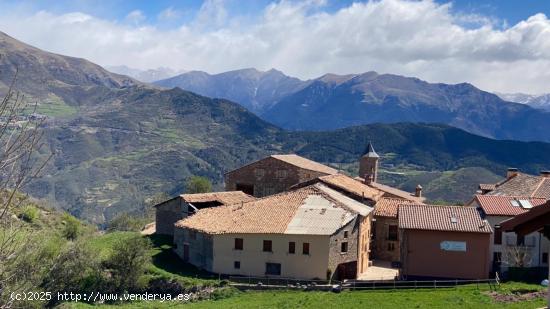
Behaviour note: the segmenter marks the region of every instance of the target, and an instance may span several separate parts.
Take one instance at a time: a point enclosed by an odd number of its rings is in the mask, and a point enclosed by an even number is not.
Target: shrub
[[[112,277],[112,286],[118,291],[138,291],[144,287],[139,286],[139,279],[144,273],[151,260],[150,253],[152,246],[149,239],[136,234],[136,235],[126,239],[118,241],[113,248],[113,251],[110,257],[105,262],[106,267],[111,271]]]
[[[28,205],[23,208],[23,209],[20,215],[20,218],[25,221],[29,223],[35,223],[38,218],[40,213],[39,209],[32,205]]]
[[[212,188],[212,185],[209,179],[205,177],[197,176],[191,176],[187,181],[185,188],[186,193],[204,193],[211,192]]]
[[[64,225],[64,227],[62,231],[62,235],[69,240],[74,240],[78,238],[78,237],[82,232],[82,226],[80,221],[74,217],[66,213],[63,217]]]
[[[124,213],[117,216],[108,223],[107,230],[110,231],[136,231],[134,232],[140,231],[144,227],[147,222],[147,218],[140,218],[134,217],[128,214]]]

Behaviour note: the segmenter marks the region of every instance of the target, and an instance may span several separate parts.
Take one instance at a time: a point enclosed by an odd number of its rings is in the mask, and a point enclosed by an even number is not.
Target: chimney
[[[507,174],[506,176],[508,179],[516,176],[519,172],[520,171],[516,168],[508,168],[507,170]]]
[[[545,170],[540,172],[540,176],[544,177],[545,178],[550,178],[550,170]]]
[[[423,189],[421,185],[419,184],[418,184],[415,190],[415,196],[421,198],[422,196],[422,189]]]

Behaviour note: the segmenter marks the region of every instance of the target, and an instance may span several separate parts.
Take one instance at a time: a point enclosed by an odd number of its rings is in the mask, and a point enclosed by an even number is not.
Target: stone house
[[[210,272],[230,275],[265,276],[305,279],[334,279],[355,278],[369,267],[371,207],[355,200],[321,183],[317,183],[312,185],[266,197],[246,203],[199,210],[195,215],[177,222],[174,238],[177,254],[185,261]]]
[[[284,155],[272,155],[229,172],[225,174],[225,189],[229,191],[234,190],[239,190],[256,197],[262,197],[286,191],[292,186],[321,176],[337,174],[337,170],[322,164],[299,156],[294,154],[288,154]]]
[[[398,213],[401,254],[401,275],[407,279],[443,278],[448,279],[484,279],[489,277],[490,269],[490,245],[492,230],[488,222],[483,220],[475,207],[428,205],[409,205],[405,204],[399,206]]]
[[[155,207],[155,220],[156,234],[168,235],[173,236],[174,228],[174,224],[178,221],[188,216],[193,214],[199,209],[214,207],[224,205],[228,205],[251,201],[255,199],[255,198],[240,191],[231,191],[227,192],[220,192],[193,194],[183,194],[153,206]]]

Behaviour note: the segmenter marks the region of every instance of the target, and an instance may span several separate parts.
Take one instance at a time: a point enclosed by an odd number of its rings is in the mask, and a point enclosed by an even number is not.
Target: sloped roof
[[[371,212],[372,208],[349,198],[322,184],[316,184],[310,186],[262,198],[247,203],[202,209],[194,215],[177,222],[175,227],[188,228],[212,234],[245,233],[331,235],[346,224],[358,214],[366,215]]]
[[[402,199],[392,198],[388,198],[384,197],[377,201],[374,207],[374,216],[381,217],[394,218],[398,218],[398,210],[400,205],[405,204],[415,204],[415,202],[410,201]]]
[[[425,198],[416,196],[412,193],[408,192],[376,182],[372,182],[368,185],[374,188],[382,191],[386,193],[386,195],[391,195],[388,197],[396,197],[416,202],[420,204],[422,204],[425,199]]]
[[[530,224],[532,226],[525,227],[526,229],[520,234],[527,234],[536,230],[544,227],[547,223],[546,219],[541,219],[546,216],[550,213],[550,200],[544,204],[535,207],[531,210],[514,217],[501,223],[501,228],[506,231],[512,231],[516,229],[522,225]]]
[[[547,199],[525,197],[513,196],[506,196],[484,195],[476,195],[475,199],[478,203],[479,207],[481,207],[486,215],[493,216],[515,216],[523,213],[529,211],[529,209],[523,208],[520,203],[513,203],[519,206],[515,206],[511,203],[514,201],[528,200],[533,207],[544,204]]]
[[[422,230],[441,231],[467,232],[480,233],[490,233],[493,231],[487,221],[483,220],[475,207],[453,206],[421,205],[404,205],[399,206],[399,228],[406,229]]]
[[[379,158],[379,156],[375,151],[373,147],[371,142],[369,142],[365,153],[364,153],[363,157]]]
[[[482,190],[487,190],[491,191],[496,189],[496,184],[479,184],[479,189]]]
[[[376,201],[385,193],[377,189],[371,187],[355,179],[343,174],[337,174],[333,175],[328,175],[319,177],[296,185],[291,188],[298,188],[307,186],[316,183],[323,183],[339,191],[342,191],[352,195],[359,199],[364,198]]]
[[[489,195],[498,195],[517,196],[541,198],[550,199],[550,178],[547,177],[530,175],[522,173],[518,173],[518,174],[503,181],[495,185],[497,187],[492,191],[486,194]]]
[[[294,154],[286,154],[282,155],[271,155],[271,157],[285,162],[307,170],[315,171],[328,174],[337,174],[338,170],[328,166],[322,164]]]
[[[235,204],[243,202],[247,202],[255,200],[256,198],[245,193],[241,191],[226,191],[222,192],[212,192],[208,193],[188,194],[184,194],[180,195],[185,202],[192,203],[217,202],[222,204],[227,205]]]

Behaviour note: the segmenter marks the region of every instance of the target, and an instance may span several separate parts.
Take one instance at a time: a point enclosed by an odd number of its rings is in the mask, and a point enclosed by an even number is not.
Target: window
[[[240,269],[241,263],[240,265],[240,261],[234,261],[234,269]]]
[[[498,245],[502,244],[502,231],[500,227],[495,226],[494,233],[494,244],[498,244]]]
[[[272,241],[270,240],[264,240],[263,243],[263,251],[266,252],[272,252]]]
[[[344,236],[342,237],[347,238],[348,238],[348,231],[344,231]]]
[[[395,249],[395,244],[393,243],[388,243],[388,246],[387,251],[394,251]]]
[[[277,263],[266,263],[266,270],[265,274],[268,275],[281,275],[281,264]]]
[[[548,264],[548,253],[542,253],[542,263],[547,264]]]
[[[494,252],[493,255],[493,265],[496,267],[500,267],[501,263],[501,259],[502,253],[500,252]]]
[[[388,230],[388,240],[397,241],[398,239],[398,226],[396,225],[389,225]]]
[[[348,242],[342,242],[341,245],[341,253],[347,253],[348,249]]]
[[[289,242],[289,246],[288,251],[289,254],[295,254],[295,242]]]
[[[303,243],[303,254],[305,255],[309,255],[310,253],[310,248],[309,243]]]
[[[234,249],[237,250],[243,250],[243,239],[241,238],[235,238]]]

